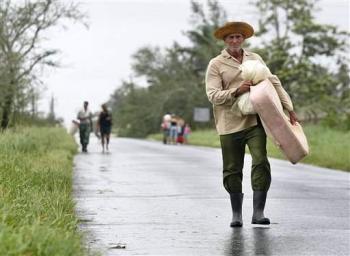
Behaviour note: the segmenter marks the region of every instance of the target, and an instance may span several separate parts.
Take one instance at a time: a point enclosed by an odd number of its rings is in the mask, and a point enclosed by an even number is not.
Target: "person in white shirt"
[[[88,108],[88,104],[90,104],[86,101],[84,101],[84,105],[83,109],[78,112],[77,118],[80,122],[79,126],[80,138],[80,142],[82,146],[82,152],[87,152],[87,146],[89,143],[89,139],[90,133],[92,130],[92,114]]]
[[[171,115],[168,113],[167,113],[163,116],[162,125],[161,123],[161,128],[163,132],[163,144],[168,144],[169,142],[169,134],[170,136],[169,132],[170,128]]]

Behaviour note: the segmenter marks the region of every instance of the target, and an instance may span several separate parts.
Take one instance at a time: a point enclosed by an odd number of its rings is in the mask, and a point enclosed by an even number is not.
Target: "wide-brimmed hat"
[[[217,39],[224,39],[225,37],[226,36],[230,34],[241,34],[245,37],[243,38],[248,38],[252,36],[254,34],[254,30],[252,26],[245,22],[227,22],[227,23],[215,30],[214,35]]]

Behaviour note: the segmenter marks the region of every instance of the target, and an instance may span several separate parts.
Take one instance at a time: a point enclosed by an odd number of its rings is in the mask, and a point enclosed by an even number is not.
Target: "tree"
[[[42,49],[40,43],[43,39],[43,33],[63,20],[82,21],[85,16],[79,10],[77,4],[65,4],[57,0],[26,1],[19,3],[8,0],[0,0],[0,52],[1,62],[0,75],[1,79],[0,86],[0,92],[2,100],[1,111],[1,128],[6,129],[9,124],[17,94],[25,92],[25,88],[39,79],[36,75],[39,67],[45,66],[58,66],[52,57],[58,52],[54,49]]]
[[[193,29],[188,31],[185,33],[189,38],[192,45],[184,48],[191,54],[191,59],[195,67],[193,67],[203,75],[210,59],[219,54],[223,47],[223,43],[219,41],[214,37],[213,33],[215,29],[223,24],[227,19],[227,14],[217,1],[210,0],[207,2],[209,13],[206,13],[203,5],[195,1],[191,1],[192,15],[192,23]]]
[[[158,120],[159,118],[159,111],[155,109],[156,103],[153,98],[149,97],[148,89],[139,87],[136,86],[133,81],[127,82],[123,80],[122,86],[115,91],[109,103],[112,107],[113,120],[117,120],[114,123],[115,127],[119,136],[139,137],[143,137],[160,127],[159,126]]]
[[[349,108],[349,69],[346,55],[348,34],[337,29],[333,26],[317,24],[312,15],[314,8],[314,1],[308,0],[262,0],[254,3],[260,12],[257,34],[262,39],[263,47],[252,49],[262,55],[273,73],[278,75],[287,91],[291,94],[298,111],[302,110],[311,119],[317,119],[321,116],[328,118],[334,116],[347,119],[350,127]],[[181,115],[187,122],[192,122],[192,112],[194,107],[211,107],[205,93],[205,85],[204,78],[206,68],[210,59],[218,55],[224,46],[222,42],[214,38],[213,33],[216,28],[226,22],[226,13],[216,0],[208,0],[206,9],[202,4],[195,1],[191,1],[192,15],[192,29],[184,33],[190,40],[190,45],[183,46],[176,42],[169,48],[161,49],[157,47],[144,47],[138,50],[133,56],[133,75],[144,78],[147,83],[147,87],[141,87],[134,84],[123,83],[122,88],[118,89],[112,97],[113,111],[116,115],[117,126],[123,128],[123,135],[134,136],[144,136],[149,133],[158,131],[162,115],[167,112]],[[331,69],[327,63],[336,63]],[[332,123],[340,123],[334,120],[329,119]]]
[[[135,76],[144,78],[148,84],[146,88],[143,88],[134,84],[123,83],[122,87],[115,92],[111,99],[119,132],[119,134],[130,136],[145,136],[150,133],[159,131],[162,116],[166,113],[173,113],[182,117],[195,128],[196,124],[193,121],[193,111],[194,107],[212,107],[208,101],[205,93],[204,78],[204,73],[209,60],[221,51],[222,45],[213,36],[214,29],[225,20],[225,13],[219,5],[217,1],[208,1],[208,13],[204,12],[204,6],[192,0],[191,4],[193,29],[185,33],[191,41],[191,45],[186,47],[182,46],[175,41],[171,47],[164,49],[157,47],[144,47],[138,50],[133,56],[133,62],[132,66]],[[137,115],[138,110],[142,112],[144,117]]]
[[[291,95],[295,104],[304,114],[312,119],[317,120],[322,116],[334,115],[335,113],[339,117],[349,114],[349,101],[346,101],[346,95],[349,95],[349,83],[345,84],[349,79],[349,74],[343,71],[348,70],[348,44],[349,34],[343,31],[334,26],[318,24],[313,15],[317,1],[313,0],[262,0],[254,3],[259,12],[259,29],[257,33],[263,40],[263,47],[256,49],[265,59],[272,72],[278,75],[287,90]],[[335,109],[341,110],[343,112],[335,111]]]

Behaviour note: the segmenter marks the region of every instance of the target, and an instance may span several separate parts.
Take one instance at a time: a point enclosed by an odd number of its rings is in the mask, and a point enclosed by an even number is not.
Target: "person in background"
[[[163,117],[161,125],[161,128],[163,132],[163,144],[167,144],[169,143],[170,129],[171,115],[168,113],[166,113]]]
[[[188,144],[189,140],[189,136],[191,132],[191,129],[189,124],[187,123],[186,122],[184,129],[184,144]]]
[[[172,113],[170,123],[170,132],[169,130],[170,136],[170,142],[171,144],[175,144],[176,146],[177,142],[178,131],[177,124],[177,118],[174,113],[173,115]]]
[[[97,124],[97,130],[100,131],[101,138],[102,152],[105,152],[105,147],[108,153],[109,149],[109,146],[110,138],[112,123],[112,118],[111,114],[108,110],[106,104],[104,104],[100,107],[102,107],[102,111],[100,113],[98,117]]]
[[[87,147],[89,143],[90,132],[92,131],[92,114],[90,110],[88,109],[88,105],[89,105],[88,101],[84,101],[83,108],[83,109],[78,112],[77,118],[79,121],[79,127],[80,141],[82,148],[82,152],[87,152]]]
[[[183,119],[180,117],[179,116],[177,123],[177,143],[182,144],[184,143],[184,133],[185,123],[184,119]]]
[[[251,115],[237,115],[231,111],[231,107],[239,96],[249,91],[253,81],[244,81],[241,75],[240,65],[247,60],[257,60],[265,64],[261,57],[257,54],[242,48],[242,45],[247,38],[253,36],[254,30],[252,26],[244,22],[228,22],[224,26],[220,27],[214,32],[214,36],[218,39],[222,40],[226,46],[218,56],[212,59],[209,63],[206,74],[206,93],[209,100],[213,105],[216,128],[220,138],[223,162],[223,184],[230,196],[232,211],[232,218],[231,227],[240,227],[243,225],[242,218],[242,205],[243,199],[242,186],[244,158],[246,145],[248,145],[252,159],[251,174],[251,183],[253,191],[253,209],[252,224],[270,225],[270,220],[264,216],[264,211],[267,195],[271,182],[271,177],[270,164],[267,157],[266,140],[266,134],[259,118],[257,114]],[[279,96],[284,109],[289,112],[290,119],[292,124],[297,121],[297,117],[293,109],[293,105],[288,94],[283,88],[280,81],[277,76],[271,75],[269,79],[275,88]]]

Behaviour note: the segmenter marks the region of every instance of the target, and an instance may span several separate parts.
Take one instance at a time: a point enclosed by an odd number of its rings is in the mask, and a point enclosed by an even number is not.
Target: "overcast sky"
[[[190,0],[111,0],[107,1],[95,0],[84,0],[81,9],[88,14],[89,30],[80,24],[70,25],[67,30],[56,29],[48,34],[49,41],[44,44],[62,51],[58,57],[62,67],[57,69],[46,70],[43,81],[46,88],[42,95],[39,107],[40,111],[47,111],[52,94],[56,101],[56,115],[64,118],[67,125],[75,117],[84,100],[89,100],[92,111],[99,110],[101,104],[108,101],[109,97],[120,84],[122,80],[128,80],[132,72],[130,66],[132,60],[131,55],[141,47],[147,45],[153,46],[168,47],[175,41],[185,44],[189,43],[183,32],[190,28]],[[343,29],[349,31],[349,0],[322,0],[318,2],[321,9],[317,16],[318,22],[338,25]],[[221,0],[220,2],[227,11],[229,20],[243,20],[255,25],[257,21],[254,8],[248,5],[246,0]]]

